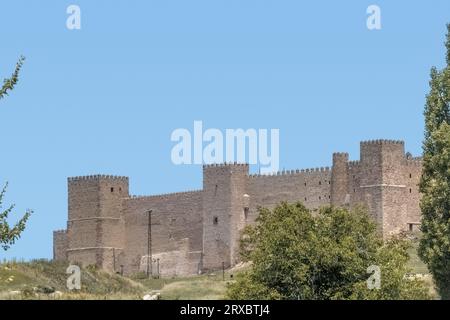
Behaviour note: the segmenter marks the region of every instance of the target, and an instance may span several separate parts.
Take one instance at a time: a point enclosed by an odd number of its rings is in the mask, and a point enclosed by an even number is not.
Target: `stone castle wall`
[[[386,237],[404,231],[417,229],[420,223],[420,195],[418,188],[422,167],[421,159],[406,155],[403,141],[377,140],[360,142],[360,161],[350,161],[347,153],[334,153],[332,159],[332,167],[285,171],[270,175],[251,175],[247,164],[203,165],[203,190],[152,196],[129,196],[127,177],[99,176],[68,178],[69,202],[68,230],[54,232],[54,259],[93,264],[114,272],[120,270],[128,274],[145,271],[150,264],[153,274],[158,271],[161,276],[185,275],[232,266],[239,261],[239,241],[242,229],[256,220],[259,206],[272,208],[281,202],[303,202],[307,208],[315,209],[328,205],[354,207],[363,205],[378,224],[380,232]],[[151,252],[152,262],[148,260],[149,239],[151,239]],[[152,210],[150,227],[148,220],[148,210]]]
[[[67,260],[67,252],[68,248],[67,235],[67,231],[65,230],[58,230],[53,232],[53,259],[59,261],[63,261]]]
[[[251,175],[249,179],[250,211],[248,222],[252,223],[258,215],[257,206],[263,206],[271,209],[282,201],[291,202],[301,201],[307,208],[313,209],[330,204],[331,194],[331,170],[328,168],[318,168],[302,170],[296,170],[280,172],[276,175]]]
[[[177,241],[176,249],[169,251],[163,251],[151,254],[151,262],[148,255],[142,256],[140,263],[139,270],[142,274],[147,272],[147,263],[151,263],[150,273],[154,276],[163,277],[170,277],[188,275],[199,274],[202,268],[201,263],[202,251],[191,251],[191,245],[189,239],[187,238]]]
[[[385,237],[404,231],[408,231],[410,223],[416,226],[420,223],[420,209],[419,205],[420,197],[418,185],[421,176],[422,162],[420,158],[413,159],[406,156],[403,141],[376,140],[361,143],[361,160],[357,162],[350,162],[349,178],[350,182],[349,194],[351,195],[351,205],[355,205],[363,203],[368,207],[369,211],[378,223],[380,229]]]
[[[134,273],[139,271],[142,257],[147,255],[149,235],[151,238],[151,247],[152,255],[167,252],[180,251],[180,240],[187,239],[188,245],[185,249],[187,255],[189,252],[202,251],[202,191],[193,191],[155,196],[129,198],[124,200],[125,235],[125,246],[126,250],[124,264],[124,271],[127,273]],[[148,211],[152,209],[151,218],[151,231],[149,228]],[[161,268],[164,273],[166,271]]]
[[[203,167],[203,258],[202,265],[205,270],[212,270],[222,268],[222,265],[228,267],[235,264],[238,258],[239,234],[245,225],[244,212],[246,197],[248,186],[248,177],[249,167],[245,164],[226,164],[222,165],[207,165]]]
[[[111,176],[99,175],[95,176],[68,178],[68,210],[69,208],[67,238],[68,245],[67,256],[68,260],[78,262],[84,265],[95,264],[109,271],[115,271],[115,267],[120,264],[123,258],[125,234],[122,203],[124,199],[129,197],[128,188],[128,178]]]
[[[418,158],[411,158],[406,160],[405,164],[404,171],[406,182],[406,198],[408,217],[407,215],[408,230],[412,231],[417,229],[420,224],[421,218],[421,213],[419,203],[421,198],[419,190],[419,184],[422,172],[422,159]]]

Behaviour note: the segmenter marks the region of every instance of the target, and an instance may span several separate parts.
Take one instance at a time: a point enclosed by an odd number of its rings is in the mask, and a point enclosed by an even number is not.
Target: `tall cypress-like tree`
[[[27,210],[23,217],[16,223],[11,227],[8,222],[8,217],[14,208],[14,205],[10,205],[6,210],[0,210],[0,247],[6,250],[19,238],[22,232],[25,228],[26,223],[32,212],[31,210]],[[19,74],[25,58],[22,55],[17,63],[14,71],[10,78],[5,79],[2,86],[0,88],[0,101],[4,96],[8,95],[8,91],[13,90],[19,79]],[[7,183],[0,192],[0,209],[2,209],[2,205],[3,199],[6,191]]]
[[[450,299],[450,24],[447,24],[448,31],[446,42],[447,54],[446,59],[447,65],[441,72],[435,68],[431,69],[430,92],[426,98],[425,117],[425,138],[423,146],[423,171],[419,189],[423,195],[421,202],[422,218],[422,229],[423,233],[419,248],[419,254],[421,258],[427,265],[434,278],[437,289],[442,299]]]

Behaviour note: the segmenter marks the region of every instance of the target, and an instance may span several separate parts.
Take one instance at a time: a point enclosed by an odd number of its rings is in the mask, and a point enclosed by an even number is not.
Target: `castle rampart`
[[[152,254],[157,254],[179,250],[179,241],[187,238],[188,245],[186,250],[189,252],[202,251],[202,191],[194,191],[192,192],[184,192],[146,197],[124,199],[125,235],[125,243],[126,251],[124,264],[125,266],[124,270],[127,274],[138,272],[141,262],[142,257],[148,254],[148,244],[150,238]],[[151,209],[151,221],[149,225],[148,213]]]
[[[122,271],[126,274],[149,271],[162,276],[187,275],[232,266],[239,262],[239,243],[241,232],[246,225],[254,223],[258,215],[258,206],[272,208],[281,202],[303,202],[306,207],[314,210],[327,205],[351,207],[363,205],[376,222],[382,235],[388,237],[399,232],[415,230],[420,224],[420,195],[418,187],[422,168],[422,159],[405,153],[404,142],[395,140],[374,140],[360,142],[360,160],[349,160],[349,153],[333,153],[332,166],[307,169],[285,170],[271,174],[249,174],[249,165],[234,163],[203,165],[203,189],[198,190],[147,196],[129,195],[129,181],[127,177],[100,175],[68,178],[69,208],[67,230],[54,231],[54,259],[78,262],[85,265],[94,264],[112,272]]]

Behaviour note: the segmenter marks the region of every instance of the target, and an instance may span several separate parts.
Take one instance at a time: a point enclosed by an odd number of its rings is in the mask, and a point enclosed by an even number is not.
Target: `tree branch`
[[[25,56],[21,56],[16,64],[15,70],[13,73],[10,78],[4,79],[3,84],[0,90],[0,101],[4,96],[8,95],[8,91],[11,91],[17,83],[19,79],[19,74],[25,60]]]

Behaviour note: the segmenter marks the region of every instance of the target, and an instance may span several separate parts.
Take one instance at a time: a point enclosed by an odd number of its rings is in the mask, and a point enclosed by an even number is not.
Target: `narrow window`
[[[356,191],[356,189],[353,189],[354,194]]]
[[[321,200],[321,196],[319,196],[319,200]]]
[[[413,230],[413,224],[411,224],[413,223],[409,224],[409,231],[412,232]]]
[[[409,176],[410,180],[412,178],[412,174],[410,172]]]
[[[319,183],[320,186],[322,184],[320,180]]]
[[[112,186],[110,190],[111,190],[111,193],[114,192],[114,188]]]
[[[248,218],[249,209],[250,208],[246,207],[244,209],[244,215],[246,221]]]
[[[304,185],[305,186],[308,184],[305,182]]]
[[[410,187],[409,192],[412,193],[412,189]]]
[[[305,203],[307,200],[306,196],[304,199]]]
[[[216,215],[213,219],[213,224],[216,225],[218,224],[218,218]]]

